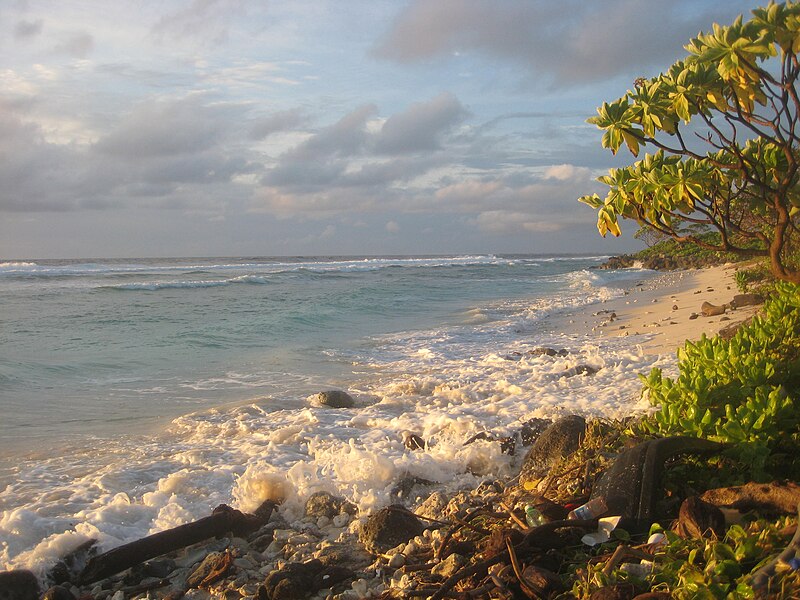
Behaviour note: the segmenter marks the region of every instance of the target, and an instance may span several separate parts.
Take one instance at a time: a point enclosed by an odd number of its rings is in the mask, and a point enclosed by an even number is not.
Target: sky
[[[601,132],[585,122],[600,104],[622,96],[638,76],[653,77],[686,54],[683,45],[714,22],[727,24],[756,5],[736,0],[261,0],[0,0],[0,259],[96,257],[527,253],[615,254],[638,248],[635,223],[624,223],[622,239],[602,239],[596,231],[596,212],[576,200],[580,195],[605,192],[595,178],[631,160],[631,155],[614,157],[600,146]]]

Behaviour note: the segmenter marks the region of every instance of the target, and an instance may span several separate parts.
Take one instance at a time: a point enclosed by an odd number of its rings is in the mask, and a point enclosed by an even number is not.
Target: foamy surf
[[[672,359],[649,356],[637,349],[635,336],[598,341],[560,336],[556,325],[562,311],[623,293],[611,284],[616,276],[566,268],[528,281],[529,296],[481,301],[463,310],[457,305],[439,325],[411,328],[404,324],[395,331],[365,330],[351,342],[326,345],[313,364],[303,365],[284,355],[282,369],[269,373],[238,368],[170,384],[149,382],[148,393],[137,395],[136,379],[99,378],[105,390],[125,385],[130,401],[143,407],[144,397],[173,398],[187,392],[207,396],[226,406],[178,416],[159,435],[99,437],[88,432],[70,440],[60,455],[16,460],[0,496],[0,569],[27,567],[41,572],[84,539],[96,538],[105,549],[208,515],[219,502],[250,511],[268,494],[279,493],[287,498],[281,510],[289,520],[298,517],[305,498],[322,489],[347,497],[365,514],[394,501],[397,482],[408,476],[434,481],[427,494],[437,486],[452,489],[513,472],[515,458],[501,453],[499,444],[486,441],[465,445],[465,441],[484,430],[503,437],[532,417],[551,418],[569,411],[589,415],[619,416],[646,409],[636,374],[657,366],[670,368]],[[333,369],[332,387],[346,388],[357,400],[352,410],[317,407],[307,395],[323,388],[324,379],[308,379],[302,370]],[[425,289],[426,302],[440,302],[439,276],[415,265],[397,290],[408,294],[411,283]],[[504,264],[509,291],[523,290],[531,264]],[[214,303],[196,294],[225,292],[176,288],[170,301]],[[411,452],[402,442],[408,431],[425,439],[425,451]],[[565,356],[538,356],[528,352],[539,345],[570,350]],[[572,376],[580,364],[598,369],[594,376]],[[380,280],[366,288],[368,300],[391,280]],[[264,395],[260,393],[272,380],[282,382],[282,391]],[[257,295],[241,301],[243,311],[258,302]],[[242,313],[242,325],[254,326],[251,312]],[[493,272],[494,265],[480,265],[482,277]],[[454,298],[471,289],[452,289]],[[343,312],[336,319],[355,323]],[[313,327],[326,322],[316,314]],[[317,305],[315,313],[327,310],[326,305]],[[341,310],[341,298],[330,299]]]

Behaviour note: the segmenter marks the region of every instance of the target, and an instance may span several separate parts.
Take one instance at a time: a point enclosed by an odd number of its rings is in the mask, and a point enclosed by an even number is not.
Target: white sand
[[[753,315],[760,307],[728,308],[722,316],[704,317],[701,313],[701,304],[705,301],[717,306],[727,304],[739,293],[734,280],[736,269],[734,264],[715,267],[664,273],[653,279],[632,287],[625,296],[587,307],[586,313],[572,315],[573,321],[567,332],[574,334],[591,334],[609,337],[637,335],[637,340],[646,352],[657,354],[672,354],[688,340],[695,341],[704,333],[708,336],[716,335],[724,327],[744,321]],[[694,319],[689,318],[694,313],[700,316]]]

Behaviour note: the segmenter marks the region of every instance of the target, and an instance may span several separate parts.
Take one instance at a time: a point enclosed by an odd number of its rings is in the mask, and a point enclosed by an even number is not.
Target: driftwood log
[[[79,584],[87,584],[95,582],[156,557],[229,532],[242,535],[255,530],[267,523],[276,504],[268,500],[253,514],[246,514],[223,504],[213,510],[211,516],[164,531],[118,547],[91,559],[78,577]]]
[[[714,489],[705,492],[699,497],[704,501],[712,504],[720,508],[736,510],[742,512],[753,510],[769,514],[790,515],[795,513],[800,502],[800,487],[797,483],[786,481],[767,483],[750,483],[740,486]]]

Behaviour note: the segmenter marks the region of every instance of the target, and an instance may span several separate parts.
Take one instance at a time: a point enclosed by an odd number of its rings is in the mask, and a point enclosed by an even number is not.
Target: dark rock
[[[528,351],[528,355],[539,356],[564,356],[568,355],[568,350],[564,349],[558,350],[548,347],[538,347]]]
[[[731,319],[730,317],[724,316],[722,317],[721,317],[719,321],[721,322],[730,321]]]
[[[82,571],[91,557],[95,556],[97,552],[96,539],[89,539],[81,544],[61,558],[51,569],[47,575],[47,579],[56,584],[59,584],[71,581]]]
[[[678,436],[645,441],[621,453],[610,467],[601,477],[592,491],[591,498],[603,497],[608,507],[608,514],[618,515],[635,521],[629,526],[634,528],[638,525],[648,527],[656,517],[656,502],[659,497],[664,497],[661,483],[665,462],[672,457],[683,454],[702,454],[720,451],[724,445],[698,438]]]
[[[550,419],[533,418],[521,424],[523,425],[518,432],[523,446],[531,446],[552,423]]]
[[[125,581],[128,585],[132,585],[138,583],[144,578],[151,577],[161,579],[165,578],[176,569],[176,564],[174,560],[167,558],[163,559],[153,560],[142,563],[131,568],[129,573],[125,576]]]
[[[588,375],[590,376],[596,374],[598,371],[598,369],[589,365],[577,365],[574,369],[575,375]]]
[[[76,600],[76,598],[72,592],[65,587],[61,586],[54,586],[47,590],[43,596],[42,595],[42,600]]]
[[[723,328],[718,332],[718,336],[724,340],[728,341],[734,337],[741,327],[745,326],[752,322],[753,318],[751,315],[751,317],[742,322],[734,323]]]
[[[638,595],[633,598],[633,600],[671,600],[673,595],[669,592],[647,592]]]
[[[370,516],[362,528],[359,536],[361,541],[368,550],[373,553],[383,553],[423,533],[424,527],[419,519],[400,505],[392,505]]]
[[[740,294],[734,295],[734,297],[730,303],[732,307],[737,308],[759,305],[764,303],[764,298],[760,294],[752,293],[745,294]]]
[[[689,317],[689,320],[694,320],[698,318],[700,316],[696,313],[691,313]]]
[[[680,537],[695,539],[706,537],[714,537],[721,538],[725,533],[725,517],[721,510],[712,504],[704,501],[694,496],[684,500],[680,508],[679,515],[672,528]]]
[[[335,565],[325,566],[319,573],[315,575],[312,584],[315,592],[321,589],[332,587],[343,582],[356,579],[356,573],[347,567]]]
[[[0,600],[39,600],[40,590],[38,581],[36,577],[31,571],[25,570],[15,570],[13,571],[0,572]]]
[[[538,479],[545,475],[553,464],[576,451],[585,434],[586,428],[586,422],[584,418],[576,415],[572,415],[562,418],[551,424],[537,439],[526,456],[521,469],[520,478],[520,484]]]
[[[412,451],[417,450],[424,450],[425,446],[425,440],[420,436],[411,432],[403,432],[403,441],[404,447]]]
[[[672,309],[673,311],[677,311],[679,307],[678,306],[677,304],[673,304]]]
[[[539,566],[530,565],[523,569],[523,575],[526,581],[534,587],[539,597],[545,598],[549,598],[564,590],[564,586],[560,577],[555,573]]]
[[[725,314],[726,310],[726,305],[718,306],[714,305],[708,302],[703,302],[701,306],[701,314],[706,317],[712,316],[716,316]]]
[[[631,600],[636,596],[637,591],[634,585],[629,583],[618,583],[601,588],[592,593],[589,600]]]
[[[330,390],[318,393],[315,398],[315,399],[318,404],[332,408],[351,408],[355,405],[355,401],[350,395],[343,391],[337,390]]]
[[[353,504],[342,497],[335,496],[325,491],[313,493],[308,499],[305,508],[305,516],[317,519],[324,516],[330,519],[344,512],[354,516],[357,512],[357,507]]]
[[[397,484],[393,488],[391,494],[401,499],[405,499],[409,497],[412,491],[415,486],[425,486],[434,485],[436,482],[422,478],[405,474],[407,475],[401,477]]]
[[[324,567],[319,560],[315,559],[305,563],[288,563],[281,569],[273,571],[267,576],[262,587],[267,600],[296,600],[308,597],[322,587],[314,587],[317,583],[316,579],[323,572]]]

